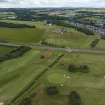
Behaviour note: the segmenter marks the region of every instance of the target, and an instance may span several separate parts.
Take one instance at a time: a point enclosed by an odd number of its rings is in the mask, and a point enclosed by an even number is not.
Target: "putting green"
[[[48,77],[48,82],[54,84],[64,84],[66,80],[66,76],[65,78],[64,74],[59,74],[61,73],[57,74],[59,73],[52,73],[54,74],[50,74]]]

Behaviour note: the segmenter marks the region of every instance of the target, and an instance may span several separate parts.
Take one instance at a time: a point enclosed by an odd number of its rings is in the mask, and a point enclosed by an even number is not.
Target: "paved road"
[[[24,44],[20,43],[22,44],[8,43],[0,43],[1,46],[3,46],[16,47],[25,46],[38,49],[48,50],[48,49],[56,51],[62,51],[70,53],[74,52],[72,53],[85,53],[98,54],[105,54],[105,49],[98,49],[84,48],[66,48],[54,47],[42,45],[36,45],[28,44]]]

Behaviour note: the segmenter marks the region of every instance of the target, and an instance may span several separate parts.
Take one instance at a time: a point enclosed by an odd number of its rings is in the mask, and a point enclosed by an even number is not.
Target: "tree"
[[[79,70],[80,68],[80,72],[87,73],[89,72],[89,68],[88,65],[84,64],[80,65],[80,66]]]
[[[102,34],[101,39],[104,39],[105,41],[105,35],[103,35]]]
[[[20,105],[31,105],[31,98],[27,97],[25,98],[21,101]]]
[[[69,105],[83,105],[81,99],[80,95],[75,91],[72,91],[69,96]]]
[[[47,90],[47,94],[50,95],[55,95],[59,93],[59,92],[56,86],[52,86],[54,87],[49,87],[45,90]]]
[[[68,69],[70,72],[74,73],[78,72],[87,73],[89,72],[89,68],[88,65],[84,64],[78,65],[73,64],[69,64]]]
[[[69,71],[72,72],[76,72],[76,66],[74,64],[70,64],[68,68]]]
[[[96,46],[100,40],[101,39],[94,39],[96,40],[92,41],[91,46],[91,48],[97,47]]]

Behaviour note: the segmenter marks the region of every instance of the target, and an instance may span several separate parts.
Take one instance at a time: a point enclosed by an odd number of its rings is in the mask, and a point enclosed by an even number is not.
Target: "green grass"
[[[47,37],[45,41],[50,44],[56,45],[59,46],[69,47],[76,48],[89,48],[90,47],[90,43],[95,39],[95,36],[88,36],[71,28],[67,28],[68,32],[64,32],[64,34],[56,33],[52,31],[54,30],[63,28],[61,27],[54,27],[56,28],[48,29],[48,32],[46,33],[47,35]]]
[[[42,83],[40,86],[39,85],[35,91],[37,94],[33,100],[33,104],[31,105],[41,105],[43,102],[43,105],[54,105],[52,104],[59,105],[68,105],[68,97],[67,97],[71,91],[77,91],[80,95],[84,105],[104,105],[105,101],[104,99],[105,95],[104,92],[105,94],[105,72],[104,68],[105,68],[104,64],[105,60],[105,56],[101,55],[85,54],[66,54],[50,71],[46,73],[45,77],[42,78]],[[89,67],[89,73],[82,73],[78,72],[74,73],[70,73],[67,68],[67,66],[70,64],[87,64]],[[59,94],[54,96],[48,96],[45,89],[48,86],[57,86],[59,90]],[[62,65],[63,64],[65,65]]]
[[[33,24],[36,24],[37,27],[45,30],[45,36],[46,34],[45,42],[50,43],[48,44],[56,45],[60,47],[63,47],[61,46],[65,47],[80,48],[89,48],[92,41],[96,38],[98,37],[96,36],[88,36],[85,34],[75,30],[76,29],[70,28],[66,28],[61,26],[53,25],[50,26],[46,24],[43,22],[37,22]],[[66,32],[64,32],[64,34],[54,32],[57,30],[64,28],[68,31]]]
[[[104,96],[105,98],[105,65],[104,67],[105,61],[105,57],[104,55],[100,55],[73,53],[65,53],[65,55],[53,68],[49,68],[48,72],[47,72],[37,81],[38,85],[34,88],[34,86],[32,92],[35,93],[35,97],[32,98],[32,105],[68,105],[68,96],[71,91],[77,91],[80,95],[84,105],[104,105],[105,103]],[[52,63],[54,59],[58,56],[58,52],[53,51],[49,50],[49,51],[38,50],[32,49],[32,50],[28,52],[23,56],[16,59],[5,61],[7,62],[0,63],[0,102],[7,102],[14,98],[18,93],[22,90],[37,76],[50,64]],[[0,40],[13,42],[26,43],[33,43],[38,42],[42,40],[44,40],[49,43],[52,44],[60,46],[76,48],[89,48],[92,41],[98,37],[94,36],[86,36],[86,35],[71,28],[65,28],[68,30],[63,35],[53,32],[54,30],[63,28],[55,25],[49,26],[42,22],[34,22],[32,23],[24,21],[24,23],[29,24],[36,24],[38,28],[34,29],[26,29],[28,28],[22,29],[0,28]],[[68,66],[69,64],[73,64],[78,65],[85,64],[89,66],[89,72],[87,73],[78,72],[74,73],[70,73],[68,70]],[[49,86],[57,86],[59,91],[59,94],[54,96],[48,96],[46,92],[46,87],[48,87]],[[104,48],[104,40],[99,40],[101,41],[97,44],[96,48]],[[0,49],[0,53],[5,53],[12,49],[10,49],[2,47]],[[46,58],[41,58],[42,55],[46,56],[44,57]],[[17,21],[19,23],[21,24],[21,21]],[[12,22],[16,22],[16,21],[12,21]]]
[[[0,40],[17,43],[19,42],[20,43],[36,43],[43,39],[44,37],[44,31],[41,29],[35,28],[37,29],[31,28],[33,29],[25,28],[21,29],[15,28],[0,28]]]
[[[96,48],[100,48],[105,49],[105,40],[103,40],[101,39],[97,45]]]
[[[63,75],[59,73],[52,73],[52,74],[48,76],[48,80],[50,84],[51,83],[61,84],[65,82],[64,73]]]
[[[0,55],[2,55],[6,54],[11,51],[15,49],[15,48],[8,47],[0,46]]]
[[[0,102],[6,102],[10,100],[15,96],[29,84],[33,79],[34,78],[38,75],[46,68],[47,68],[48,64],[52,63],[53,61],[56,57],[58,53],[56,52],[52,52],[52,53],[49,57],[49,58],[40,59],[41,55],[48,53],[48,51],[43,51],[32,49],[34,50],[32,50],[28,52],[23,56],[19,58],[11,60],[1,63],[0,64]]]
[[[8,20],[4,20],[4,21],[9,23],[13,23],[17,24],[16,23],[20,24],[22,23],[27,24],[34,25],[38,28],[42,30],[44,30],[44,32],[42,32],[41,36],[43,36],[43,34],[45,35],[44,38],[45,42],[49,43],[50,44],[56,45],[60,47],[63,47],[61,46],[65,47],[80,48],[88,48],[90,47],[90,43],[97,37],[95,36],[87,36],[86,34],[79,32],[74,29],[70,28],[65,28],[67,31],[68,32],[64,32],[63,36],[61,33],[58,33],[54,32],[54,31],[64,28],[64,27],[59,26],[55,25],[50,26],[43,22],[39,22],[23,21],[18,21]],[[29,28],[28,30],[26,28],[25,30],[24,28],[22,33],[22,31],[18,32],[20,31],[16,32],[18,31],[15,31],[19,29],[14,30],[16,29],[11,30],[14,31],[17,33],[16,36],[19,32],[20,34],[25,34],[27,35],[26,37],[24,40],[21,41],[21,42],[25,40],[26,39],[27,39],[27,36],[28,36],[28,41],[30,38],[31,40],[31,35],[29,39],[28,33],[29,35],[29,32]],[[38,40],[36,39],[41,37],[40,36],[38,33],[37,35],[37,29],[36,32],[32,32],[32,31],[31,29],[30,34],[32,33],[36,33],[36,36],[35,34],[33,38],[32,36],[33,41],[32,39],[31,42],[35,42],[33,40]],[[10,33],[12,32],[7,30],[8,33]],[[19,38],[20,37],[14,37],[16,38],[15,40]],[[24,37],[25,36],[21,35],[22,37],[23,39]],[[26,31],[27,30],[28,32],[26,33],[28,34],[25,33]],[[13,38],[13,36],[11,37]],[[15,39],[11,39],[13,40]],[[2,31],[1,32],[2,34]]]

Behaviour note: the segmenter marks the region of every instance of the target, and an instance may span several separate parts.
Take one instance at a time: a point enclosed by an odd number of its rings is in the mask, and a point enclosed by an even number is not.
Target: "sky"
[[[101,7],[105,7],[105,0],[0,0],[0,8],[31,8],[46,7],[95,7],[99,8]]]

